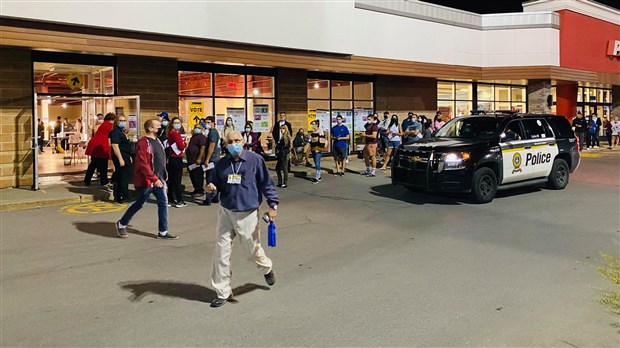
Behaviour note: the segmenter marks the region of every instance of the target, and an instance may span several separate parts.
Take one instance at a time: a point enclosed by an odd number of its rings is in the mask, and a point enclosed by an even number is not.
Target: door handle
[[[531,146],[530,146],[523,147],[527,150],[531,149]]]

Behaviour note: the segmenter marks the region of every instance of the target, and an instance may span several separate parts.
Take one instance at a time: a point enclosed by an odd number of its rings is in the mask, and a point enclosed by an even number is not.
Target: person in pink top
[[[442,114],[440,111],[437,111],[432,124],[431,125],[431,130],[434,132],[438,130],[445,125],[445,123],[447,122],[443,121]]]
[[[182,183],[183,169],[183,158],[186,145],[180,133],[182,125],[181,121],[178,117],[174,117],[168,126],[167,130],[167,136],[169,151],[169,155],[167,168],[168,174],[168,200],[170,205],[179,208],[187,206],[183,199],[181,181]]]

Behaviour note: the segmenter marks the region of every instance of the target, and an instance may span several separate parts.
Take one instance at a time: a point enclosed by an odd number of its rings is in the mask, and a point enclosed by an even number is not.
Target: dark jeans
[[[289,152],[285,152],[287,153],[282,153],[278,155],[278,157],[275,170],[276,170],[278,179],[278,183],[279,185],[284,184],[286,185],[288,180],[289,167]]]
[[[580,149],[583,149],[585,146],[586,137],[586,133],[584,132],[576,132],[577,136],[578,136],[579,140]]]
[[[115,167],[114,178],[114,185],[113,194],[115,202],[121,202],[125,200],[129,199],[128,187],[131,174],[131,165],[130,158],[125,159],[125,166],[121,167],[118,159],[113,155],[113,162]]]
[[[213,183],[215,179],[215,171],[216,170],[213,169],[206,171],[206,184]],[[218,198],[219,192],[217,192],[213,195],[214,194],[207,194],[205,199],[204,202],[218,202]],[[214,163],[217,164],[217,162]]]
[[[598,133],[595,133],[590,135],[591,139],[591,145],[594,146],[600,146],[600,142],[599,140]]]
[[[612,134],[610,133],[606,133],[606,138],[608,142],[609,147],[611,148],[612,146]]]
[[[183,161],[181,157],[170,157],[168,160],[168,180],[169,184],[168,191],[168,202],[183,202],[182,192],[182,188],[181,186],[182,182],[183,168]]]
[[[592,146],[592,136],[589,132],[589,130],[586,134],[585,132],[586,143],[586,147],[588,148]]]
[[[203,166],[197,166],[199,167],[195,168],[189,172],[190,179],[192,183],[194,189],[193,193],[200,193],[204,192],[204,171],[202,167]]]
[[[165,186],[161,188],[155,187],[136,187],[137,195],[138,193],[137,199],[127,210],[120,220],[121,225],[128,225],[133,217],[142,207],[152,193],[156,197],[158,208],[158,232],[167,232],[168,226],[168,212],[166,190]]]
[[[91,157],[90,162],[87,168],[86,174],[84,180],[85,185],[90,185],[93,175],[96,169],[98,173],[99,179],[101,185],[108,185],[108,159],[106,158]]]

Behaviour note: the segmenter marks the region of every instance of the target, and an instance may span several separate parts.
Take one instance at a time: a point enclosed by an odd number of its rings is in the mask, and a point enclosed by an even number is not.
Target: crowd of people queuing
[[[606,116],[601,120],[596,113],[585,116],[579,111],[572,122],[573,129],[579,139],[580,149],[584,150],[595,149],[600,149],[600,143],[599,134],[602,128],[604,135],[608,143],[608,149],[612,149],[620,147],[620,141],[619,137],[620,127],[620,122],[617,116],[614,116],[611,120]]]

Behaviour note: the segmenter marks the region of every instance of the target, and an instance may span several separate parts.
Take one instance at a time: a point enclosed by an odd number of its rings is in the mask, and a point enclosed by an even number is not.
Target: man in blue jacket
[[[217,225],[217,240],[215,248],[212,275],[212,284],[218,297],[211,302],[211,307],[219,307],[232,297],[230,261],[233,239],[237,236],[252,260],[263,273],[267,284],[273,285],[275,281],[272,262],[265,254],[260,242],[259,213],[258,209],[264,196],[269,207],[268,216],[272,221],[276,217],[279,200],[274,182],[269,174],[265,161],[261,156],[249,151],[243,151],[243,137],[240,132],[234,131],[228,134],[226,141],[229,154],[215,165],[215,173],[213,182],[206,186],[208,194],[220,192],[220,207]]]

